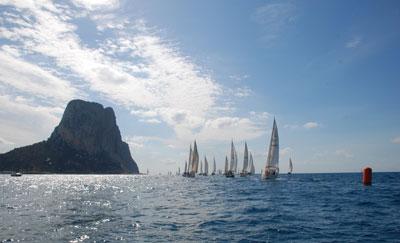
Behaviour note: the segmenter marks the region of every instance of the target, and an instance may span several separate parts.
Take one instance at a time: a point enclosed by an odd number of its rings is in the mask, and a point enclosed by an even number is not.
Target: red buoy
[[[372,183],[372,169],[369,167],[365,167],[363,170],[362,184],[363,183],[365,185],[371,185]]]

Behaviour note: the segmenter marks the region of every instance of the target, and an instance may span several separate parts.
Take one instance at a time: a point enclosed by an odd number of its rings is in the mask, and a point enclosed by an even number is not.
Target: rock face
[[[0,171],[21,171],[27,173],[134,173],[139,173],[137,165],[131,156],[128,145],[122,141],[119,129],[116,124],[116,120],[114,112],[110,107],[104,108],[101,104],[79,100],[73,100],[68,103],[60,123],[54,130],[49,139],[35,144],[15,149],[5,154],[0,154]]]

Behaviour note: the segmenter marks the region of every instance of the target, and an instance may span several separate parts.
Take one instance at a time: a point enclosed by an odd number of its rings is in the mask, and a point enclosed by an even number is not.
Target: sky
[[[294,172],[359,172],[365,166],[371,166],[374,171],[400,171],[400,1],[394,1],[225,1],[170,1],[78,0],[54,2],[45,0],[0,1],[0,153],[47,139],[60,120],[69,100],[78,99],[97,102],[114,109],[123,140],[128,142],[132,156],[142,172],[164,173],[182,168],[189,155],[189,145],[197,140],[200,157],[215,158],[219,169],[223,169],[224,157],[229,154],[231,139],[236,144],[241,168],[245,140],[254,157],[256,171],[260,171],[265,164],[274,116],[277,122],[280,140],[280,171],[287,172],[289,157],[293,160]]]

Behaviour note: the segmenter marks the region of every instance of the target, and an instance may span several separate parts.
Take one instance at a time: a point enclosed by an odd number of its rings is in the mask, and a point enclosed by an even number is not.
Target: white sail
[[[244,156],[243,165],[242,172],[246,173],[248,169],[248,149],[247,144],[245,141],[245,145]]]
[[[292,173],[293,169],[293,166],[291,158],[289,160],[289,173]]]
[[[198,171],[199,161],[199,157],[197,147],[196,140],[194,143],[194,147],[192,155],[192,171],[193,173],[197,173]]]
[[[228,159],[226,155],[225,163],[224,174],[228,174],[227,173],[229,169],[228,168]]]
[[[215,156],[213,159],[213,172],[211,172],[215,174],[216,172],[216,165]]]
[[[201,161],[200,164],[200,174],[203,174],[203,167],[202,164],[203,166],[203,161]]]
[[[234,166],[234,170],[233,170],[236,174],[237,172],[238,158],[236,150],[234,150],[234,162],[235,160]]]
[[[274,120],[273,126],[270,143],[267,160],[264,172],[265,176],[265,178],[272,177],[276,177],[279,173],[279,140],[278,131],[275,119]]]
[[[206,156],[205,155],[204,168],[204,174],[207,175],[208,175],[208,166],[209,168],[208,163]]]
[[[252,153],[250,153],[250,172],[251,174],[255,174],[255,169],[253,159]]]
[[[235,150],[233,142],[233,141],[232,139],[231,146],[231,151],[230,166],[230,171],[234,171],[235,165]]]

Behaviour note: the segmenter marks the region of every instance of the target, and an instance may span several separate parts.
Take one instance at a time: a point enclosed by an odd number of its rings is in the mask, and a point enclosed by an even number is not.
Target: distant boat
[[[289,158],[289,167],[288,174],[292,174],[293,168],[293,166],[291,158]]]
[[[262,179],[272,179],[277,177],[279,173],[279,140],[278,131],[275,119],[274,118],[273,126],[270,143],[267,160],[266,165],[262,174]]]
[[[189,160],[187,165],[187,162],[185,162],[185,170],[183,174],[182,174],[184,177],[188,177],[192,169],[192,147],[190,144]]]
[[[215,175],[216,173],[216,165],[215,156],[213,159],[213,170],[211,175]]]
[[[204,171],[203,176],[208,176],[208,171],[209,167],[208,162],[206,157],[205,155],[204,166]]]
[[[200,171],[199,175],[203,175],[203,168],[202,164],[203,166],[203,161],[201,161],[200,164]]]
[[[237,156],[235,148],[232,139],[231,146],[231,152],[230,167],[225,176],[228,177],[233,178],[237,169]]]
[[[183,175],[183,176],[188,177],[195,177],[196,173],[197,175],[199,160],[199,156],[198,154],[196,140],[194,142],[194,146],[193,151],[191,144],[190,147],[189,160],[187,170]]]
[[[228,172],[229,170],[228,163],[228,159],[226,155],[225,164],[224,170],[224,174],[225,176]]]
[[[255,169],[253,159],[252,153],[250,153],[250,161],[249,165],[250,169],[249,173],[250,175],[254,175],[255,173]]]
[[[19,177],[22,176],[22,173],[18,172],[13,172],[15,171],[11,172],[11,176],[15,177]]]
[[[244,158],[243,162],[243,166],[242,170],[240,174],[241,177],[244,177],[248,175],[249,174],[248,169],[249,164],[248,161],[249,160],[248,151],[247,143],[245,142]]]

